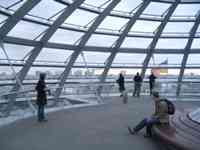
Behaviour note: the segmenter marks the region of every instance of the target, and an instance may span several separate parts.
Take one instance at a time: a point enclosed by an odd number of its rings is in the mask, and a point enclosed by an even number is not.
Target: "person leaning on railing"
[[[146,127],[146,132],[145,137],[151,137],[152,135],[152,134],[151,130],[153,125],[158,124],[169,124],[169,115],[170,113],[174,113],[175,110],[171,110],[174,112],[169,112],[169,106],[170,105],[173,105],[172,103],[167,100],[164,100],[160,99],[159,94],[158,92],[152,92],[153,99],[155,103],[155,113],[149,117],[145,118],[137,125],[134,128],[128,127],[128,129],[131,134],[135,134],[145,127]],[[172,108],[172,109],[176,109],[174,108]],[[168,104],[169,102],[170,104]],[[170,108],[172,107],[170,106]]]

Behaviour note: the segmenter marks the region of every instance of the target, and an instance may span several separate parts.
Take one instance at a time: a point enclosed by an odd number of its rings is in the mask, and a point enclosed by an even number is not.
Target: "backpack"
[[[174,104],[170,101],[166,99],[161,99],[161,101],[165,101],[167,103],[168,109],[168,113],[169,115],[173,115],[175,112],[175,108]]]

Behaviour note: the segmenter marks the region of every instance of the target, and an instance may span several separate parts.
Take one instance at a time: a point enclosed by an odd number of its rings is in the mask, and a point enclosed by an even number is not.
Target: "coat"
[[[37,94],[37,102],[36,100],[37,105],[46,105],[47,103],[46,87],[46,85],[44,81],[40,80],[39,80],[37,84],[35,90],[36,88]]]
[[[118,83],[119,87],[119,91],[121,92],[125,90],[124,81],[124,77],[122,76],[120,76],[116,82]]]

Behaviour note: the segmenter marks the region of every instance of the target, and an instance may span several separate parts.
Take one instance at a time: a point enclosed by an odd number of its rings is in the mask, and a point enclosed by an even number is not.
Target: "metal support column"
[[[0,37],[2,41],[3,39],[6,35],[7,35],[9,31],[11,31],[16,24],[29,12],[32,8],[38,4],[41,0],[29,0],[23,4],[12,16],[7,19],[5,24],[0,28]]]
[[[177,87],[176,94],[178,96],[180,95],[181,85],[184,73],[185,68],[188,58],[188,56],[190,52],[193,40],[197,30],[200,23],[200,10],[196,18],[196,20],[190,32],[190,36],[188,40],[187,44],[184,49],[184,56],[181,64],[181,68],[179,74]]]
[[[79,7],[85,0],[76,0],[76,1],[66,8],[65,9],[65,10],[54,22],[51,27],[47,29],[47,31],[44,35],[39,42],[39,44],[34,48],[33,48],[32,52],[26,62],[24,66],[20,71],[18,74],[18,78],[20,82],[23,82],[24,79],[32,65],[35,60],[41,51],[43,47],[47,44],[48,41],[56,31],[63,22]],[[17,82],[12,89],[12,91],[19,91],[20,87],[20,86]],[[11,102],[15,100],[16,96],[17,95],[13,95],[12,99],[11,97]]]
[[[149,4],[150,2],[150,0],[145,0],[147,1],[143,1],[143,2],[138,9],[138,10],[134,15],[129,21],[124,29],[123,33],[120,36],[117,40],[115,45],[116,46],[112,47],[112,51],[110,55],[107,60],[105,68],[101,76],[100,77],[100,83],[104,83],[109,70],[116,55],[119,50],[120,47],[126,37],[126,36],[130,30],[131,28],[135,23],[145,9]]]
[[[66,80],[72,67],[74,63],[78,57],[83,48],[91,36],[100,24],[111,11],[121,0],[113,0],[104,10],[96,19],[89,29],[85,35],[83,35],[80,42],[71,56],[71,58],[65,68],[64,72],[63,72],[57,87],[55,94],[55,99],[59,98],[60,95],[64,86]]]
[[[154,52],[157,42],[160,37],[162,33],[164,28],[168,22],[168,21],[178,5],[180,1],[181,0],[177,0],[173,3],[172,4],[168,10],[168,13],[167,11],[163,21],[162,22],[159,26],[155,34],[155,38],[154,36],[153,40],[149,46],[147,50],[148,53],[143,63],[143,67],[141,72],[141,76],[143,80],[144,79],[145,73],[148,66],[148,64],[152,55]]]

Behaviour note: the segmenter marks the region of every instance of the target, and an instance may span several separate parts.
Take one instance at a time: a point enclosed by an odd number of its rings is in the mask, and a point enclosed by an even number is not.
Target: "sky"
[[[32,40],[47,29],[47,27],[23,21],[21,21],[9,32],[8,36],[18,37]],[[56,2],[53,0],[42,0],[39,4],[30,11],[30,14],[45,18],[49,18],[50,17],[59,11],[65,8],[65,6]],[[89,25],[86,27],[90,27],[91,23],[87,24],[97,17],[97,14],[77,9],[64,23],[82,26]],[[83,36],[83,32],[67,31],[60,29],[53,35],[53,37],[48,41],[53,42],[68,44],[73,44]],[[44,48],[39,56],[36,60],[45,60],[56,61],[54,60],[63,62],[69,57],[72,51],[64,50],[57,50]],[[128,19],[123,19],[123,18],[107,16],[97,29],[99,31],[103,29],[116,31],[121,29],[128,21]],[[117,40],[118,36],[112,36],[93,34],[86,44],[86,46],[98,46],[109,47]],[[22,46],[10,44],[5,44],[5,47],[10,58],[13,59],[22,59],[33,47]],[[147,48],[151,42],[153,38],[142,38],[126,37],[121,47],[124,48]],[[146,21],[138,20],[132,27],[130,32],[148,32],[151,34],[155,31],[160,24],[160,22]],[[159,39],[156,48],[172,49],[177,48],[183,49],[187,43],[188,39]],[[114,61],[116,63],[142,63],[145,58],[146,54],[131,54],[119,53]],[[174,16],[194,16],[200,9],[200,5],[182,4],[177,7],[173,15]],[[179,23],[169,22],[164,29],[163,34],[169,32],[189,32],[193,26],[192,22],[187,23],[183,22]],[[143,14],[161,15],[169,8],[170,4],[151,2],[145,10]],[[170,64],[180,64],[182,59],[183,55],[171,54],[155,54],[154,57],[155,63],[158,64],[162,62],[167,59]],[[143,1],[140,0],[123,0],[113,9],[116,11],[122,11],[127,13],[133,10]],[[87,62],[93,62],[104,63],[109,55],[110,53],[83,52]],[[104,8],[108,5],[107,0],[85,0],[85,3],[81,6],[88,6],[85,4],[93,5],[97,7],[102,5],[104,2],[106,5],[102,7]],[[0,6],[8,7],[19,0],[1,0]],[[192,48],[200,48],[200,39],[195,39],[192,45]],[[192,60],[190,56],[187,63],[191,64],[200,63],[198,57]],[[21,3],[11,8],[15,10],[19,8],[23,4]],[[0,59],[4,59],[5,57],[4,53],[0,50]],[[0,14],[0,21],[6,20],[6,17]],[[78,62],[84,61],[79,57]],[[55,20],[58,17],[56,16],[52,18]],[[200,26],[197,31],[200,32]],[[150,62],[152,63],[152,59]]]

